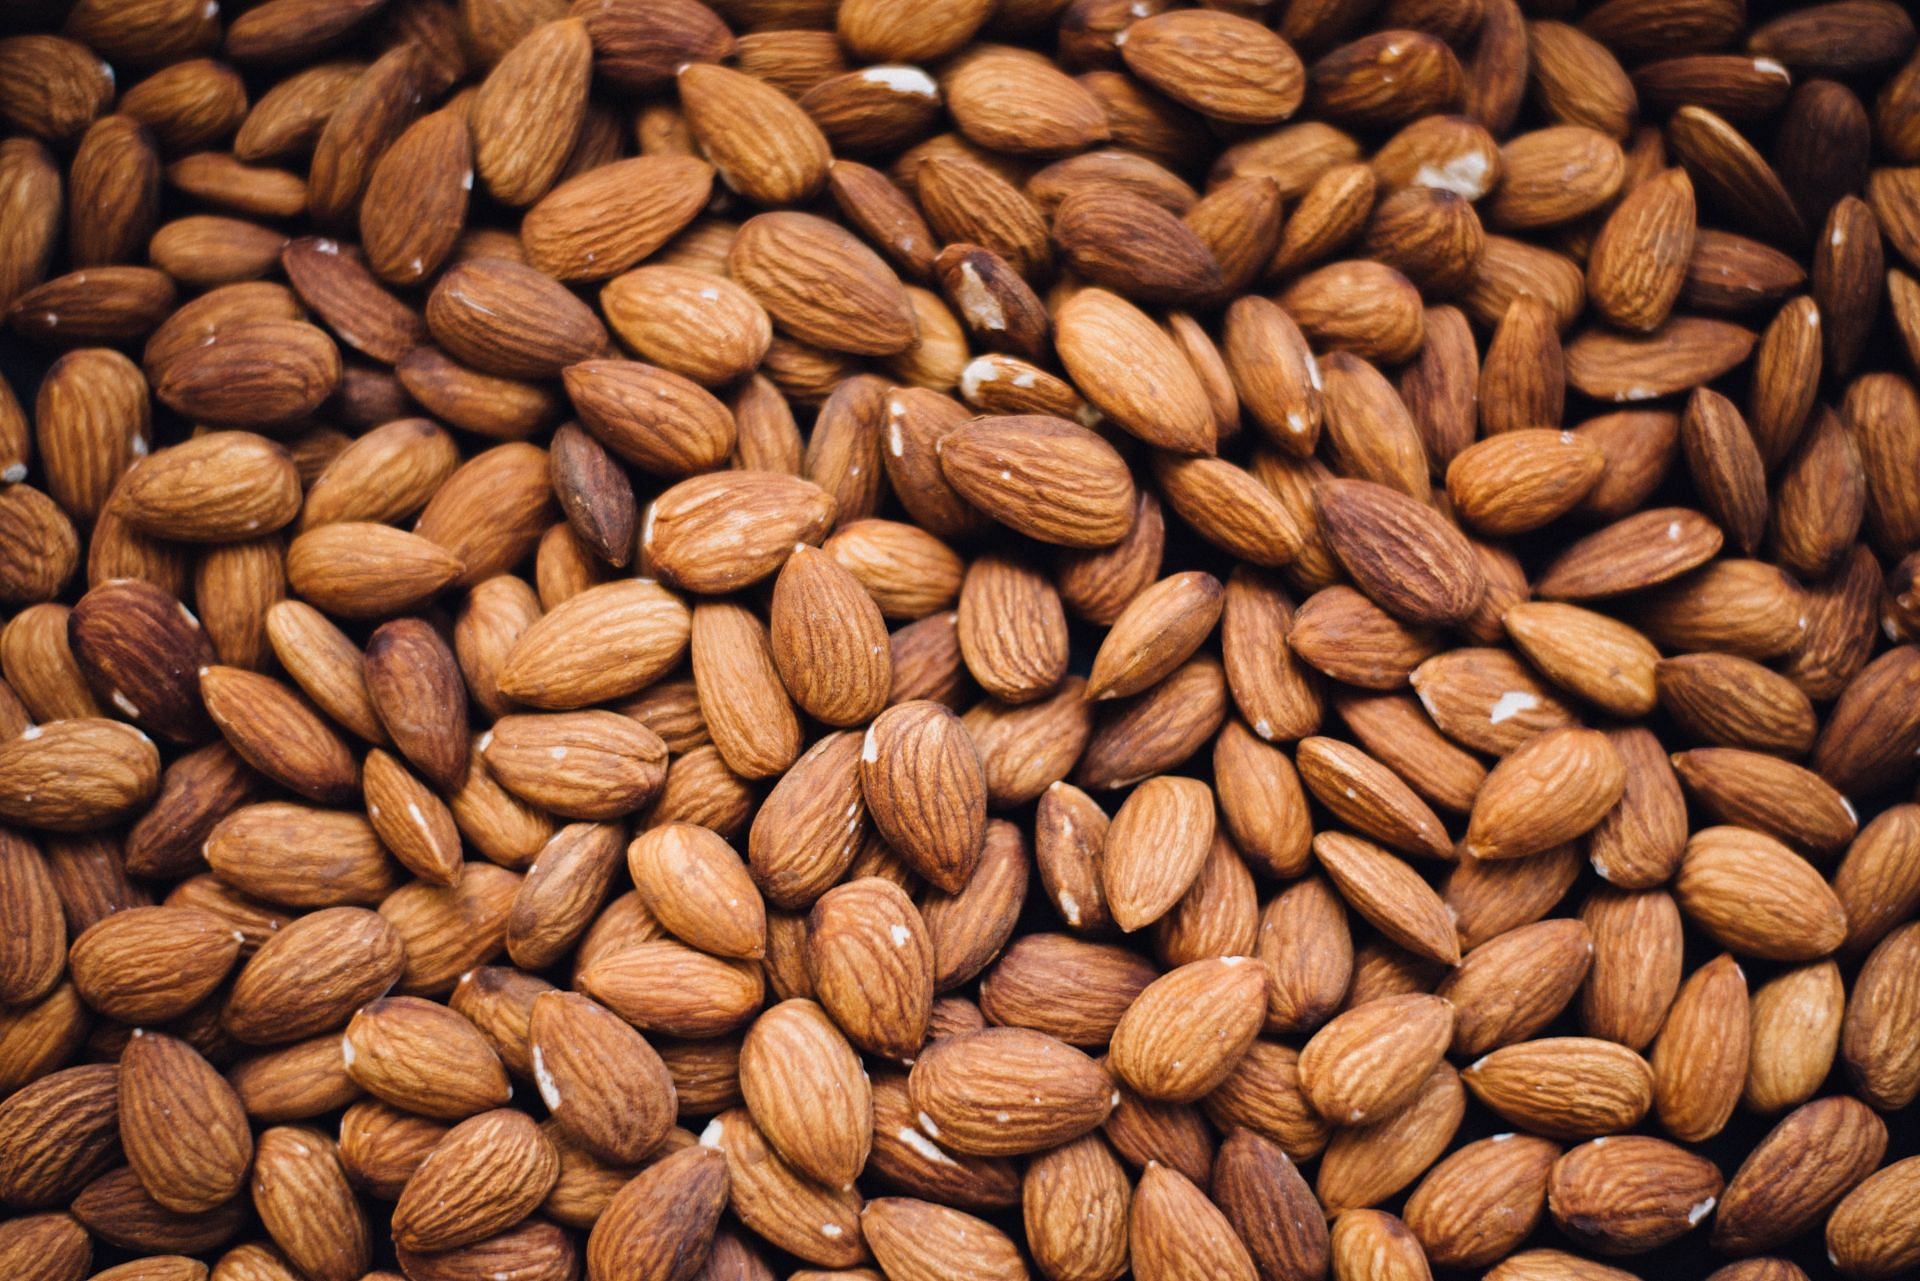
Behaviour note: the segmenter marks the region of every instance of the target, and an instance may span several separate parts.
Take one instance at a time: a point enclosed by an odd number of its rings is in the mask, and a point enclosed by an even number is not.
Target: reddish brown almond
[[[933,955],[930,937],[914,903],[896,885],[877,877],[863,877],[832,889],[816,902],[808,919],[807,956],[817,999],[854,1043],[867,1052],[895,1058],[913,1057],[925,1039],[933,1001]]]
[[[1733,1254],[1769,1250],[1797,1236],[1872,1172],[1885,1152],[1887,1137],[1884,1122],[1864,1104],[1845,1096],[1832,1096],[1806,1104],[1790,1114],[1761,1139],[1729,1181],[1718,1207],[1711,1235],[1716,1248]]]
[[[1652,1104],[1652,1072],[1640,1056],[1615,1043],[1588,1038],[1566,1037],[1529,1041],[1498,1050],[1465,1069],[1461,1076],[1475,1096],[1503,1117],[1558,1138],[1622,1132],[1638,1123]]]
[[[504,1108],[478,1114],[449,1130],[408,1180],[395,1207],[392,1232],[397,1246],[410,1250],[445,1250],[471,1244],[515,1225],[542,1202],[559,1174],[559,1157],[538,1126],[523,1113]]]
[[[861,751],[860,774],[867,811],[878,829],[922,875],[947,892],[957,892],[969,879],[979,854],[985,826],[985,784],[973,743],[956,717],[936,703],[917,701],[890,708],[869,726]]]
[[[575,993],[548,992],[536,998],[529,1025],[530,1051],[536,1086],[558,1125],[568,1136],[603,1159],[628,1164],[638,1161],[657,1146],[673,1122],[676,1091],[664,1065],[643,1036],[596,1002]]]
[[[1465,852],[1476,858],[1522,857],[1567,841],[1591,829],[1619,799],[1626,782],[1625,766],[1607,738],[1596,731],[1559,728],[1536,737],[1496,765],[1476,798],[1464,845]]]
[[[1302,1052],[1299,1066],[1302,1087],[1320,1115],[1335,1125],[1363,1125],[1391,1114],[1412,1100],[1440,1060],[1453,1034],[1453,1007],[1441,997],[1410,996],[1384,998],[1362,1004],[1333,1020],[1313,1036]]]
[[[1105,1070],[1084,1054],[1042,1033],[1009,1027],[938,1039],[917,1059],[909,1076],[909,1096],[920,1117],[921,1128],[938,1143],[977,1155],[1014,1155],[1042,1150],[1079,1137],[1102,1122],[1113,1107],[1112,1086]]]
[[[1135,790],[1117,812],[1104,844],[1102,884],[1116,923],[1129,932],[1158,920],[1185,894],[1199,873],[1213,836],[1214,812],[1211,790],[1196,780],[1171,777],[1152,778]]]

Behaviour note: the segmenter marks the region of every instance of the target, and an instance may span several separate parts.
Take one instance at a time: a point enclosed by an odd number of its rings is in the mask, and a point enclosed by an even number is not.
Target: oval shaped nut
[[[609,345],[606,330],[594,312],[552,277],[530,267],[501,258],[492,257],[454,264],[441,275],[426,303],[425,316],[436,342],[456,359],[486,373],[511,378],[543,379],[558,376],[565,367],[597,356]]]
[[[1548,1204],[1556,1225],[1581,1244],[1606,1254],[1634,1254],[1658,1248],[1682,1237],[1711,1213],[1724,1184],[1720,1171],[1710,1160],[1663,1140],[1647,1136],[1628,1135],[1599,1139],[1574,1147],[1554,1163],[1547,1186]]]
[[[850,726],[870,721],[885,707],[892,679],[890,642],[882,612],[859,580],[827,552],[798,543],[776,578],[768,617],[773,660],[784,685],[803,710],[832,726]]]
[[[1470,950],[1459,967],[1442,981],[1436,992],[1453,1003],[1455,1010],[1452,1053],[1475,1055],[1533,1036],[1550,1024],[1577,994],[1591,967],[1594,949],[1587,927],[1576,919],[1556,918],[1516,927]]]
[[[98,1172],[111,1164],[117,1135],[119,1072],[114,1064],[89,1064],[55,1070],[14,1092],[0,1106],[0,1129],[10,1140],[0,1155],[0,1193],[10,1207],[46,1208],[77,1198]],[[130,1170],[126,1179],[138,1185]]]
[[[83,348],[60,357],[47,371],[36,394],[34,443],[38,446],[51,495],[69,513],[79,519],[96,518],[122,474],[149,446],[151,410],[145,376],[128,358],[108,348]]]
[[[1010,1281],[1028,1274],[1019,1248],[1006,1235],[983,1219],[931,1201],[900,1197],[882,1197],[867,1202],[860,1214],[861,1231],[887,1275],[906,1281],[927,1281],[948,1273],[958,1260],[964,1260],[966,1270],[980,1277]]]
[[[634,694],[668,671],[685,651],[690,631],[690,614],[681,599],[648,579],[609,583],[578,593],[528,626],[508,652],[498,677],[500,690],[509,697],[543,708],[560,709],[575,708]]]
[[[1102,547],[1118,541],[1133,526],[1135,499],[1133,482],[1123,459],[1105,440],[1080,425],[1047,415],[1025,414],[974,419],[939,439],[937,446],[942,474],[970,503],[1016,531],[1047,543],[1072,547]]]
[[[1195,779],[1160,776],[1141,784],[1128,797],[1114,817],[1104,845],[1100,879],[1115,922],[1129,932],[1159,920],[1178,903],[1198,877],[1213,839],[1215,811],[1211,789]]]
[[[1542,428],[1529,428],[1504,432],[1471,445],[1455,456],[1446,470],[1447,491],[1460,518],[1482,534],[1508,536],[1541,527],[1573,509],[1599,482],[1607,460],[1599,447],[1577,434]]]
[[[401,1108],[441,1119],[457,1120],[505,1103],[511,1092],[504,1070],[489,1043],[467,1019],[443,1005],[413,996],[379,999],[362,1007],[347,1026],[342,1045],[348,1076],[374,1096]]]
[[[28,837],[11,832],[0,832],[0,904],[9,920],[9,930],[0,944],[0,993],[11,1006],[40,1000],[55,989],[68,965],[68,928],[59,888],[49,863]]]
[[[714,1236],[719,1218],[727,1203],[729,1184],[725,1156],[711,1148],[696,1145],[675,1152],[653,1164],[615,1192],[592,1226],[586,1249],[590,1276],[632,1275],[670,1277],[683,1270],[691,1259],[707,1258],[717,1263],[721,1241]]]
[[[1507,1120],[1557,1139],[1614,1134],[1634,1127],[1652,1105],[1653,1073],[1645,1060],[1631,1050],[1612,1042],[1578,1036],[1531,1040],[1497,1050],[1462,1070],[1461,1078],[1476,1098]]]
[[[213,432],[157,452],[140,463],[117,489],[115,501],[117,514],[139,532],[173,541],[228,542],[260,536],[288,525],[299,512],[301,497],[299,477],[290,456],[280,445],[249,432]]]
[[[715,64],[695,63],[681,66],[676,73],[681,108],[692,133],[729,187],[759,204],[775,206],[804,203],[825,186],[832,153],[822,131],[794,100],[760,77]]]
[[[508,790],[554,814],[571,819],[613,820],[643,808],[659,793],[666,779],[667,750],[659,736],[636,720],[613,712],[591,710],[547,715],[508,716],[496,721],[483,740],[482,754],[493,777]]]
[[[530,266],[566,282],[611,277],[653,254],[696,217],[711,195],[713,168],[692,155],[643,155],[595,166],[559,184],[528,211],[521,225],[521,240]],[[609,322],[626,336],[603,292],[602,301]]]
[[[0,492],[0,551],[0,600],[14,606],[49,601],[66,585],[81,561],[79,539],[72,520],[62,508],[41,491],[25,483],[13,483]],[[112,518],[103,514],[103,523]]]
[[[1356,585],[1390,614],[1416,625],[1451,624],[1463,621],[1478,608],[1487,588],[1478,557],[1460,531],[1432,508],[1385,485],[1362,480],[1328,480],[1317,486],[1316,495],[1322,530]]]
[[[1637,630],[1604,615],[1560,602],[1528,601],[1509,607],[1501,617],[1501,624],[1525,657],[1553,682],[1616,715],[1639,718],[1651,712],[1657,700],[1656,670],[1661,661],[1658,649]],[[1523,433],[1510,433],[1494,439],[1505,442]],[[1628,788],[1633,786],[1630,767]]]
[[[644,831],[627,848],[627,863],[643,902],[662,926],[689,943],[720,956],[758,959],[766,949],[766,917],[760,894],[739,855],[712,831],[687,823],[671,823]]]
[[[1364,1125],[1386,1117],[1411,1101],[1444,1055],[1455,1030],[1452,1003],[1438,996],[1413,994],[1385,997],[1356,1006],[1324,1026],[1307,1042],[1299,1061],[1301,1086],[1319,1114],[1334,1125]]]
[[[805,999],[783,1001],[762,1014],[749,1029],[739,1051],[739,1085],[750,1114],[767,1139],[795,1169],[832,1187],[849,1185],[867,1163],[874,1123],[872,1093],[859,1057],[818,1004]]]
[[[1909,1105],[1920,1092],[1920,981],[1916,981],[1914,958],[1920,955],[1920,927],[1910,923],[1891,932],[1872,950],[1860,970],[1846,1008],[1840,1049],[1858,1094],[1875,1106],[1893,1111]]]
[[[288,802],[273,801],[241,806],[222,818],[207,836],[202,850],[208,865],[232,888],[265,902],[295,907],[321,907],[348,904],[375,905],[397,886],[397,871],[371,824],[357,812],[324,810]]]
[[[1195,961],[1161,976],[1140,993],[1114,1030],[1110,1066],[1128,1086],[1146,1098],[1189,1103],[1205,1095],[1229,1075],[1258,1035],[1266,1016],[1266,979],[1264,971],[1252,958],[1235,956]]]
[[[253,1154],[253,1139],[244,1109],[232,1086],[191,1046],[181,1039],[136,1029],[120,1057],[119,1132],[130,1165],[158,1204],[181,1214],[209,1211],[233,1198],[244,1185]]]
[[[238,1040],[257,1045],[282,1044],[343,1027],[355,1009],[388,991],[400,977],[408,958],[401,934],[381,915],[361,908],[341,907],[321,910],[291,921],[261,945],[237,976],[222,1007],[222,1023]]]
[[[128,907],[95,923],[74,940],[68,961],[75,988],[90,1007],[129,1024],[164,1022],[185,1013],[216,989],[232,969],[243,945],[237,931],[212,913],[181,906]]]
[[[474,93],[468,114],[473,134],[475,165],[483,182],[496,199],[510,206],[527,206],[544,194],[561,173],[576,142],[587,108],[593,53],[588,27],[579,17],[540,22],[510,44]]]
[[[1392,848],[1412,856],[1447,859],[1453,855],[1446,829],[1438,817],[1393,770],[1354,746],[1330,737],[1318,735],[1301,740],[1296,751],[1296,764],[1307,787],[1337,818]]]
[[[1532,1136],[1506,1133],[1467,1144],[1434,1166],[1407,1200],[1403,1217],[1433,1264],[1449,1268],[1482,1268],[1506,1256],[1530,1235],[1544,1215],[1549,1174],[1562,1151],[1556,1143]]]
[[[850,1268],[867,1260],[867,1248],[861,1235],[859,1194],[851,1189],[830,1189],[797,1173],[767,1143],[745,1108],[734,1108],[717,1115],[700,1136],[700,1147],[719,1149],[727,1157],[729,1203],[744,1224],[772,1244],[822,1268]]]
[[[1582,600],[1613,596],[1667,582],[1709,561],[1720,549],[1725,539],[1721,530],[1698,512],[1684,508],[1657,508],[1630,515],[1571,544],[1552,561],[1534,583],[1536,595],[1547,598]]]
[[[1727,321],[1683,315],[1670,317],[1660,329],[1646,335],[1625,335],[1595,327],[1584,330],[1567,343],[1564,355],[1569,386],[1596,400],[1626,402],[1651,400],[1710,383],[1748,358],[1759,336],[1754,331]]]
[[[871,875],[835,887],[819,898],[808,917],[806,953],[817,999],[856,1046],[869,1053],[899,1059],[913,1058],[926,1038],[933,1002],[933,954],[931,937],[913,901],[893,883]]]
[[[927,1135],[954,1150],[982,1156],[1009,1156],[1041,1151],[1081,1137],[1104,1121],[1114,1106],[1112,1082],[1105,1069],[1085,1054],[1044,1033],[1018,1028],[994,1028],[935,1040],[916,1060],[908,1078],[909,1098]]]
[[[1174,340],[1137,307],[1115,293],[1092,287],[1079,290],[1056,311],[1056,351],[1071,380],[1087,399],[1122,428],[1152,446],[1182,454],[1210,455],[1215,451],[1217,428],[1208,396],[1195,370]]]
[[[708,387],[720,387],[752,372],[765,355],[773,334],[766,310],[743,287],[723,277],[685,267],[649,263],[613,278],[600,292],[600,306],[615,334],[642,358]]]
[[[252,1202],[269,1236],[297,1271],[320,1281],[346,1281],[365,1272],[371,1261],[371,1227],[342,1166],[335,1142],[316,1128],[277,1125],[262,1132],[257,1139],[252,1181]]]
[[[807,479],[771,471],[744,470],[718,472],[681,481],[663,492],[647,510],[641,536],[641,553],[648,566],[665,580],[688,591],[717,594],[745,587],[777,572],[798,543],[817,544],[833,524],[837,506],[831,494]]]
[[[863,737],[850,731],[825,735],[782,775],[756,812],[748,838],[748,857],[754,881],[775,905],[792,910],[806,906],[837,882],[857,854],[865,826],[865,801],[859,778],[859,757]]]
[[[560,1281],[580,1275],[578,1249],[572,1236],[556,1224],[534,1215],[510,1230],[459,1249],[427,1254],[404,1250],[395,1252],[405,1275],[424,1281],[458,1281],[469,1276],[489,1276],[498,1271],[518,1271],[534,1281]]]
[[[529,1022],[529,1054],[536,1086],[555,1122],[567,1136],[602,1159],[621,1164],[635,1164],[657,1148],[672,1126],[676,1107],[676,1089],[664,1063],[643,1035],[600,1004],[579,993],[551,991],[535,998]]]
[[[639,1028],[665,1035],[696,1039],[723,1036],[745,1026],[757,1013],[764,999],[765,977],[758,963],[717,957],[668,938],[624,945],[580,968],[576,978],[578,987]]]
[[[1183,11],[1158,14],[1127,25],[1121,51],[1129,71],[1179,102],[1211,118],[1242,124],[1272,124],[1291,116],[1306,95],[1305,68],[1288,43],[1270,29],[1234,14],[1215,11]]]
[[[289,584],[300,597],[327,613],[350,619],[391,617],[426,603],[461,577],[466,565],[455,553],[426,538],[384,524],[344,521],[326,524],[297,535],[288,547],[286,563]]]
[[[359,437],[333,456],[319,476],[309,484],[297,527],[304,530],[340,520],[383,521],[404,519],[418,513],[460,462],[459,445],[448,432],[428,418],[403,418],[381,425]]]
[[[85,1275],[91,1264],[92,1244],[85,1227],[64,1211],[16,1216],[0,1236],[0,1261],[25,1281],[63,1281]]]
[[[557,1151],[532,1118],[515,1109],[501,1108],[476,1114],[447,1131],[406,1182],[395,1205],[391,1230],[396,1246],[411,1250],[448,1250],[482,1240],[515,1225],[540,1206],[558,1178],[561,1163]]]
[[[190,420],[231,427],[281,427],[300,421],[318,409],[340,387],[344,368],[334,339],[316,326],[297,320],[256,320],[219,329],[198,345],[185,349],[152,371],[154,395],[165,405]],[[228,514],[217,510],[200,512],[203,519],[220,521]],[[191,440],[179,449],[199,443]]]
[[[1816,869],[1775,838],[1742,828],[1722,826],[1702,829],[1690,838],[1672,890],[1686,915],[1699,928],[1736,953],[1774,960],[1801,961],[1818,959],[1836,950],[1846,938],[1846,909]]]
[[[1135,1191],[1129,1222],[1130,1257],[1135,1276],[1142,1281],[1172,1281],[1188,1272],[1222,1281],[1254,1281],[1259,1276],[1252,1259],[1224,1213],[1183,1174],[1168,1166],[1149,1162]]]
[[[1572,221],[1604,205],[1618,193],[1626,175],[1626,160],[1619,143],[1600,131],[1577,124],[1562,124],[1527,132],[1510,139],[1501,149],[1501,180],[1486,211],[1492,224],[1507,230],[1540,228]]]
[[[213,648],[198,621],[173,595],[141,579],[116,579],[94,586],[75,606],[67,625],[75,660],[101,698],[149,730],[183,743],[204,739],[210,726],[199,698],[197,672],[214,660]]]
[[[726,460],[736,444],[736,426],[726,406],[698,384],[672,371],[629,360],[591,359],[567,366],[562,375],[569,398],[585,427],[614,454],[650,473],[673,477],[709,470]]]
[[[1349,906],[1398,945],[1419,956],[1448,965],[1458,965],[1461,954],[1454,916],[1438,894],[1409,865],[1374,844],[1343,833],[1326,830],[1313,838],[1313,853]]]
[[[1142,591],[1113,623],[1094,659],[1086,696],[1095,699],[1122,697],[1142,692],[1188,659],[1214,628],[1224,605],[1225,591],[1214,576],[1197,570],[1169,576]]]
[[[1666,320],[1683,287],[1696,233],[1694,186],[1683,168],[1672,168],[1636,186],[1621,199],[1596,236],[1587,263],[1588,294],[1596,309],[1612,322],[1630,330],[1644,332],[1656,329]]]
[[[1087,1278],[1116,1278],[1126,1270],[1128,1248],[1126,1230],[1131,1188],[1126,1171],[1103,1138],[1090,1135],[1032,1159],[1021,1181],[1023,1224],[1029,1249],[1045,1274]]]
[[[1523,857],[1569,841],[1593,829],[1620,798],[1626,785],[1626,770],[1619,754],[1605,735],[1589,729],[1552,729],[1529,740],[1494,767],[1476,797],[1463,847],[1468,856],[1483,859]]]
[[[1797,1237],[1818,1222],[1828,1209],[1867,1178],[1879,1164],[1889,1142],[1885,1123],[1869,1106],[1851,1097],[1837,1094],[1805,1104],[1778,1123],[1748,1154],[1720,1197],[1711,1235],[1712,1246],[1724,1253],[1744,1255],[1769,1251]]]
[[[143,732],[123,723],[98,717],[79,717],[30,726],[0,745],[0,817],[17,824],[64,832],[91,831],[127,818],[155,795],[160,779],[158,751]]]
[[[1895,1161],[1864,1180],[1840,1201],[1826,1225],[1826,1240],[1830,1258],[1848,1277],[1891,1278],[1920,1265],[1920,1157]]]
[[[1350,353],[1363,360],[1388,365],[1403,364],[1418,353],[1424,340],[1424,314],[1418,289],[1398,270],[1366,259],[1331,263],[1296,279],[1276,300],[1318,347]]]
[[[902,352],[913,344],[917,331],[912,306],[897,276],[878,255],[841,226],[813,215],[795,212],[762,213],[742,225],[727,256],[730,276],[758,300],[774,320],[800,340],[837,352],[884,356]]]
[[[1851,804],[1822,777],[1767,753],[1728,748],[1698,748],[1672,756],[1672,765],[1689,792],[1709,816],[1768,833],[1824,859],[1844,848],[1857,833],[1857,816]]]
[[[958,717],[941,704],[922,700],[900,704],[883,712],[868,729],[861,748],[860,777],[867,813],[878,831],[911,866],[941,890],[956,894],[965,887],[978,861],[986,830],[986,783],[973,742]]]
[[[553,520],[551,465],[547,451],[525,442],[511,442],[483,451],[460,466],[439,488],[414,524],[413,532],[444,547],[465,563],[458,583],[469,588],[514,569],[534,548]]]
[[[307,798],[324,804],[345,801],[358,787],[358,766],[345,742],[304,698],[277,680],[239,667],[211,666],[200,670],[200,690],[212,719],[234,750],[260,773]]]
[[[1070,646],[1063,604],[1049,579],[1027,561],[996,551],[978,556],[969,566],[962,584],[957,621],[957,638],[968,672],[986,691],[1002,701],[1017,704],[1031,703],[1055,691],[1066,674]]]
[[[964,561],[945,542],[917,524],[866,518],[842,526],[822,547],[860,582],[889,621],[919,619],[954,605],[964,574]]]

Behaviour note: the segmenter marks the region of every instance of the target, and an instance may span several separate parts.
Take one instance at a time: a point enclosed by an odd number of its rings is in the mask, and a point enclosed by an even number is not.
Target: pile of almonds
[[[1713,1252],[1716,1281],[1915,1277],[1919,1263],[1920,956],[1920,52],[1901,3],[1843,0],[1747,13],[1743,0],[240,0],[11,0],[0,49],[0,583],[0,1276],[10,1281],[1117,1281],[1618,1281],[1680,1275]]]

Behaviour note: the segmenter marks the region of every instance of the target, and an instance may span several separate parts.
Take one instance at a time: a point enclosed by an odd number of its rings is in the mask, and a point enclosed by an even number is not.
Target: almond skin
[[[1334,1124],[1361,1125],[1392,1113],[1411,1099],[1439,1061],[1453,1035],[1453,1006],[1439,997],[1390,997],[1360,1005],[1325,1025],[1307,1044],[1300,1059],[1301,1083],[1318,1112]]]
[[[1049,543],[1080,547],[1102,547],[1117,541],[1133,524],[1134,487],[1122,459],[1103,439],[1075,423],[1039,415],[1013,415],[977,420],[939,439],[938,448],[942,473],[967,500],[1016,531]]]
[[[1150,1098],[1189,1103],[1209,1091],[1230,1073],[1259,1030],[1265,1015],[1265,973],[1250,957],[1225,957],[1191,962],[1154,981],[1137,997],[1114,1030],[1111,1053],[1114,1070],[1132,1089]]]
[[[1625,785],[1625,771],[1618,754],[1604,736],[1592,731],[1565,729],[1542,734],[1505,759],[1492,771],[1475,802],[1465,842],[1466,853],[1478,858],[1518,857],[1537,852],[1579,835],[1594,826],[1617,801]],[[1538,808],[1548,791],[1554,798],[1551,817]]]
[[[1023,1029],[993,1029],[938,1040],[916,1061],[909,1076],[909,1096],[929,1137],[958,1151],[987,1156],[1019,1155],[1059,1145],[1090,1131],[1104,1120],[1113,1106],[1111,1082],[1104,1070],[1086,1055],[1044,1034]]]
[[[161,1034],[137,1032],[121,1055],[120,1134],[128,1159],[151,1196],[168,1209],[188,1214],[212,1209],[233,1197],[242,1188],[254,1145],[239,1098],[207,1062],[186,1043]],[[198,1140],[187,1150],[172,1141],[171,1125],[192,1124]]]

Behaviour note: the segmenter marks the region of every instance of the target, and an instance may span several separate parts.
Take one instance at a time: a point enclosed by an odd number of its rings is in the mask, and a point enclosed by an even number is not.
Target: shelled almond
[[[1894,0],[1391,0],[19,0],[0,21],[0,1276],[28,1281],[1014,1281],[1369,1281],[1473,1273],[1498,1281],[1633,1281],[1725,1262],[1717,1281],[1909,1277],[1920,1261],[1920,268],[1920,36]]]

